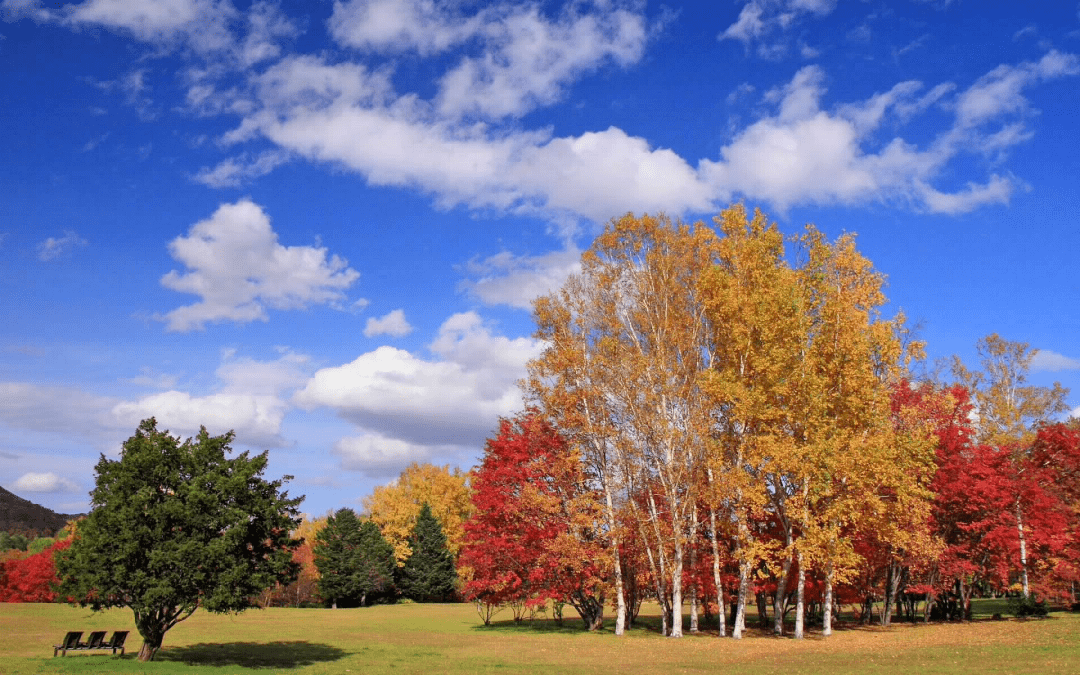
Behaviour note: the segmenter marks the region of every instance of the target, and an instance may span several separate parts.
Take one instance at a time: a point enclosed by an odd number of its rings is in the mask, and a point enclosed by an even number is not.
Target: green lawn
[[[141,642],[133,626],[130,611],[118,610],[98,614],[64,605],[0,604],[0,673],[90,673],[107,672],[214,673],[519,673],[712,672],[737,673],[875,673],[1080,673],[1080,613],[1053,613],[1043,620],[977,620],[971,624],[899,625],[888,630],[845,624],[827,641],[815,633],[803,643],[752,632],[744,641],[720,640],[708,632],[678,640],[661,639],[651,628],[635,628],[624,639],[616,639],[609,630],[595,635],[582,632],[575,616],[562,627],[544,619],[514,624],[505,610],[490,627],[483,627],[470,605],[407,604],[348,610],[300,609],[254,610],[234,617],[198,613],[169,632],[155,664],[139,664],[134,657]],[[52,646],[69,630],[132,630],[124,659],[105,654],[78,653],[52,659]],[[1004,608],[1003,601],[983,601],[979,608],[982,617]],[[645,616],[647,625],[658,617]]]

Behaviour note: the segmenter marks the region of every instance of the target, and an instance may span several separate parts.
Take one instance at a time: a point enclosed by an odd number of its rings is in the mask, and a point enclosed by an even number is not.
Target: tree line
[[[922,600],[925,619],[970,617],[970,597],[977,590],[1009,591],[1014,583],[1021,598],[1074,599],[1080,539],[1077,424],[1053,423],[1066,408],[1063,387],[1033,387],[1025,381],[1034,351],[992,335],[979,342],[980,370],[954,362],[955,383],[914,382],[909,367],[923,352],[901,316],[882,318],[884,277],[857,250],[850,234],[830,242],[811,225],[798,237],[785,237],[759,213],[735,205],[714,219],[715,227],[630,215],[610,223],[582,258],[582,271],[533,305],[538,337],[547,345],[523,384],[530,409],[501,425],[473,479],[477,514],[468,524],[460,564],[467,580],[465,589],[485,618],[499,605],[521,606],[556,600],[574,605],[588,628],[599,627],[606,604],[615,606],[615,634],[622,634],[645,596],[661,603],[664,634],[682,636],[684,607],[690,605],[690,630],[700,628],[699,612],[711,617],[720,635],[744,636],[749,602],[778,635],[792,613],[794,637],[802,638],[811,620],[828,636],[839,604],[855,603],[865,622],[879,600],[884,624],[900,609],[911,619]]]

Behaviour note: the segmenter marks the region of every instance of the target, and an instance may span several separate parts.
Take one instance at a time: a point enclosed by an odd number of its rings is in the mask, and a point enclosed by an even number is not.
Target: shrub
[[[1045,617],[1049,611],[1045,601],[1039,600],[1032,596],[1027,598],[1021,596],[1008,599],[1009,610],[1015,617]]]

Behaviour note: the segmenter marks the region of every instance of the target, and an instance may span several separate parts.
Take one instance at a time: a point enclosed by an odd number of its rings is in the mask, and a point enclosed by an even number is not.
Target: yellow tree
[[[980,339],[976,344],[982,370],[969,370],[959,357],[953,356],[953,374],[970,392],[977,416],[976,431],[978,442],[1014,452],[1014,461],[1019,467],[1021,456],[1027,452],[1035,435],[1037,426],[1068,410],[1066,400],[1069,390],[1056,382],[1050,387],[1029,385],[1027,376],[1036,352],[1028,343],[1007,341],[995,333]],[[1013,506],[1018,534],[1022,589],[1025,599],[1030,595],[1028,574],[1027,541],[1021,501],[1018,495]]]
[[[727,494],[735,527],[736,558],[739,566],[739,583],[733,637],[739,640],[745,629],[745,609],[754,567],[767,552],[751,534],[751,523],[761,519],[767,500],[779,505],[778,515],[786,515],[786,495],[773,495],[764,487],[767,475],[782,476],[777,459],[790,454],[778,447],[789,443],[785,435],[790,400],[796,391],[792,374],[800,369],[802,306],[797,277],[784,260],[783,235],[758,212],[749,221],[744,207],[737,205],[723,212],[715,221],[724,236],[720,243],[720,263],[703,276],[700,290],[711,330],[713,350],[711,368],[701,377],[714,420],[715,443],[709,461],[713,504]],[[791,527],[784,527],[789,538]]]
[[[732,496],[740,585],[734,636],[741,637],[750,570],[759,558],[765,558],[776,576],[777,590],[774,599],[774,632],[782,633],[789,575],[797,562],[796,637],[802,637],[806,574],[813,565],[824,565],[827,594],[834,579],[857,559],[840,534],[862,514],[881,512],[880,501],[900,496],[925,499],[926,472],[918,469],[925,461],[929,443],[898,445],[892,433],[888,382],[896,373],[903,352],[898,333],[902,320],[880,321],[877,310],[883,303],[882,278],[855,249],[853,237],[846,236],[831,245],[811,226],[800,240],[801,266],[792,266],[785,256],[783,235],[758,212],[750,220],[741,205],[725,211],[716,221],[723,233],[720,265],[704,277],[702,290],[714,338],[713,369],[702,378],[712,402],[717,440],[710,467],[723,476]],[[747,526],[765,512],[779,525],[779,541],[755,543]],[[825,602],[827,628],[832,597]]]
[[[802,637],[805,575],[809,561],[824,564],[826,575],[826,635],[831,631],[831,587],[837,575],[846,575],[857,561],[850,542],[838,537],[843,528],[856,529],[868,519],[896,552],[916,557],[933,549],[924,527],[917,527],[928,519],[930,498],[927,487],[933,468],[933,447],[929,430],[920,424],[897,425],[892,412],[891,385],[899,379],[908,358],[921,354],[921,343],[906,343],[902,316],[882,321],[879,308],[885,303],[884,279],[856,249],[854,238],[848,234],[829,244],[817,230],[809,226],[800,241],[807,260],[800,270],[810,320],[805,338],[806,390],[802,398],[805,410],[792,429],[803,448],[799,454],[804,468],[800,525],[803,535],[795,551],[800,564],[797,595],[796,637]]]
[[[365,497],[362,502],[366,516],[379,527],[384,538],[393,546],[399,567],[411,554],[408,541],[424,502],[428,503],[434,516],[439,522],[447,539],[447,547],[455,557],[459,553],[464,537],[464,524],[473,512],[468,475],[455,468],[427,464],[411,463],[400,475],[397,480],[388,485],[376,487],[372,495]]]
[[[683,556],[690,532],[704,453],[707,416],[700,391],[699,374],[708,365],[707,330],[697,288],[701,274],[716,262],[716,236],[709,227],[674,224],[666,218],[628,215],[611,222],[583,256],[581,274],[571,279],[561,290],[537,301],[534,312],[538,335],[550,347],[530,365],[529,393],[533,400],[571,434],[586,434],[589,439],[581,444],[591,466],[601,465],[609,496],[612,482],[617,479],[630,506],[646,511],[641,532],[658,585],[657,594],[665,609],[665,632],[674,637],[682,637]],[[619,625],[626,611],[619,588]]]

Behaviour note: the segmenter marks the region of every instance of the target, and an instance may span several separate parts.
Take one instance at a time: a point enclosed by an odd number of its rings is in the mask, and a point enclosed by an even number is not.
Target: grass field
[[[616,639],[609,629],[596,635],[581,631],[575,614],[562,628],[547,619],[513,624],[508,611],[498,615],[490,628],[482,626],[470,605],[407,604],[358,609],[272,609],[227,616],[198,613],[169,632],[154,664],[140,664],[134,659],[140,643],[128,609],[99,613],[63,605],[0,604],[0,670],[1,674],[130,672],[165,673],[581,673],[781,673],[874,673],[1080,673],[1080,614],[1061,612],[1040,620],[988,620],[989,614],[1002,610],[1004,603],[984,600],[974,623],[935,625],[898,625],[889,629],[845,624],[827,641],[815,633],[803,642],[753,632],[743,641],[718,640],[714,631],[677,640],[661,638],[655,631],[656,616],[645,616],[647,626],[633,629],[625,638]],[[123,659],[104,653],[78,653],[52,659],[52,647],[69,630],[129,629],[128,653]]]

